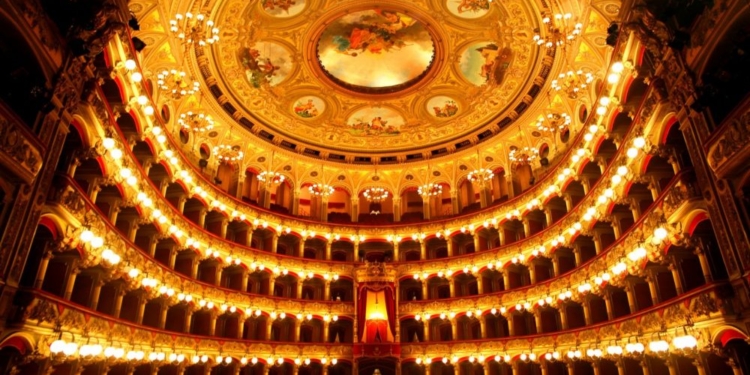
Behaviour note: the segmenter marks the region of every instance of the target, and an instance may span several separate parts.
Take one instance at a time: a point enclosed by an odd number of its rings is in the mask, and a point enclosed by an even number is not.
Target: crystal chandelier
[[[579,92],[585,90],[594,79],[594,75],[590,72],[585,72],[581,69],[577,70],[572,69],[560,74],[557,79],[551,81],[551,86],[554,91],[563,91],[570,99],[574,99],[578,98]]]
[[[385,200],[389,197],[389,192],[385,188],[381,187],[370,187],[363,192],[363,196],[370,202],[381,202]]]
[[[519,165],[529,164],[535,160],[539,157],[539,152],[537,149],[526,146],[522,148],[512,147],[509,153],[509,158],[512,163]]]
[[[428,197],[441,195],[443,190],[442,186],[439,184],[432,183],[428,183],[423,185],[418,188],[418,194],[424,196],[428,196]]]
[[[562,47],[566,44],[570,43],[581,34],[583,25],[575,20],[571,13],[554,13],[553,15],[543,12],[542,17],[543,27],[545,30],[544,36],[541,29],[536,29],[533,39],[536,44],[548,48],[555,47]]]
[[[184,129],[192,131],[196,133],[201,133],[212,130],[214,127],[214,121],[212,117],[202,112],[187,111],[187,112],[180,114],[180,115],[177,121],[180,126]]]
[[[308,189],[311,195],[325,197],[329,196],[334,192],[334,188],[331,186],[327,184],[316,184],[318,183],[311,185]]]
[[[187,45],[196,44],[203,47],[207,44],[213,44],[219,40],[219,28],[215,26],[214,22],[201,13],[194,15],[188,11],[185,15],[179,13],[175,15],[175,19],[170,20],[170,31],[175,34],[179,40]]]
[[[240,150],[240,146],[233,146],[222,144],[214,147],[213,152],[221,162],[232,163],[243,159],[244,153]]]
[[[548,113],[546,116],[540,116],[537,122],[536,126],[539,131],[543,133],[554,133],[558,131],[562,131],[570,125],[572,120],[570,115],[564,112],[559,113],[557,112]]]
[[[467,179],[472,182],[478,182],[491,180],[494,176],[494,174],[491,170],[484,168],[480,168],[475,170],[474,170],[468,174]]]
[[[171,94],[172,99],[179,99],[185,96],[194,94],[199,91],[199,82],[197,81],[189,82],[186,72],[179,70],[174,69],[170,70],[165,70],[157,75],[157,84],[161,90]]]
[[[267,182],[273,184],[278,184],[282,183],[286,179],[284,175],[278,172],[264,171],[257,175],[257,179],[261,182]]]

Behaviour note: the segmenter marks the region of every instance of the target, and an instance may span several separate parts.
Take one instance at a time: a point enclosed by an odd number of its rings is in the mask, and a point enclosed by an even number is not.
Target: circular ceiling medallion
[[[297,117],[305,119],[311,119],[317,117],[325,110],[326,106],[325,101],[320,98],[316,96],[304,96],[295,101],[293,107],[293,111]]]
[[[370,9],[350,13],[336,18],[326,26],[317,41],[317,53],[318,61],[324,73],[336,84],[353,91],[368,94],[391,93],[408,88],[423,78],[433,65],[435,54],[435,45],[432,36],[423,22],[411,16],[397,11],[381,9]]]
[[[480,18],[488,13],[490,9],[491,0],[446,0],[446,5],[449,11],[456,16],[461,18],[470,19]]]
[[[435,117],[444,119],[452,117],[456,115],[459,111],[459,106],[457,102],[452,98],[447,96],[438,96],[431,98],[426,102],[426,106],[429,113]]]
[[[306,0],[261,0],[260,3],[266,13],[274,17],[281,18],[288,18],[293,17],[301,13],[304,9],[306,4]]]

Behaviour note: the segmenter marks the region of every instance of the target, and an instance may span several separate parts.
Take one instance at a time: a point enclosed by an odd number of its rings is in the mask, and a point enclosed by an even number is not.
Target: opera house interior
[[[3,374],[72,375],[750,375],[750,1],[739,0],[0,0],[0,370]]]

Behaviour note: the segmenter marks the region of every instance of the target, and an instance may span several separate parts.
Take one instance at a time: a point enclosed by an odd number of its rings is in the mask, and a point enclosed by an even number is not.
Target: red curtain
[[[357,295],[357,325],[358,323],[357,329],[358,341],[362,342],[363,335],[365,327],[366,317],[366,303],[367,299],[366,296],[367,290],[364,286],[360,286]]]
[[[392,335],[395,337],[396,336],[395,327],[396,318],[394,293],[393,288],[393,284],[389,284],[389,286],[385,288],[386,307],[388,314],[388,320]]]

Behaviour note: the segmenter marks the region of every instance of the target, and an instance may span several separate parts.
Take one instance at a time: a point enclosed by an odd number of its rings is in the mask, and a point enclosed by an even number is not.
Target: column
[[[90,199],[92,202],[96,202],[98,195],[98,194],[101,190],[101,186],[100,185],[101,181],[99,179],[95,179],[94,182],[89,189],[89,193]]]
[[[452,341],[458,340],[458,324],[456,319],[455,318],[450,320],[452,331]]]
[[[727,362],[728,365],[732,368],[733,374],[734,375],[742,375],[742,371],[740,366],[734,359],[730,358]],[[645,374],[643,375],[647,375],[649,374]]]
[[[480,272],[479,274],[475,275],[476,280],[477,282],[477,286],[478,294],[483,294],[484,292],[484,288],[483,277]]]
[[[294,342],[300,342],[301,323],[303,323],[300,320],[296,319],[294,321],[294,330],[295,328],[294,335]]]
[[[246,321],[247,317],[241,314],[239,314],[237,320],[238,318],[238,332],[237,339],[242,340],[244,335],[245,323],[245,319]],[[237,366],[237,369],[239,369],[239,366]]]
[[[503,269],[502,272],[504,286],[504,290],[508,290],[510,289],[510,285],[509,272],[507,269]]]
[[[160,304],[161,304],[159,324],[159,328],[163,330],[165,328],[167,317],[168,310],[168,306],[166,302],[163,298]]]
[[[631,314],[636,312],[638,311],[637,300],[635,296],[634,285],[633,287],[632,282],[627,282],[625,289],[627,295],[630,311]]]
[[[428,280],[422,280],[422,299],[425,300],[429,299],[429,293]]]
[[[117,289],[119,290],[116,290],[113,315],[114,318],[120,318],[120,315],[124,296],[126,292],[120,288]]]
[[[173,270],[174,270],[176,262],[176,259],[178,251],[175,244],[170,248],[169,257],[169,262],[168,267]]]
[[[184,195],[183,195],[178,198],[178,210],[184,215],[185,206],[187,199],[188,198]]]
[[[210,314],[209,332],[209,336],[213,336],[215,335],[215,331],[217,319],[217,315],[218,315],[215,311],[211,311]]]
[[[555,277],[559,276],[560,274],[559,260],[559,256],[555,253],[553,253],[552,256],[553,274],[554,272]]]
[[[40,262],[35,281],[34,288],[37,289],[42,289],[47,270],[49,263],[49,261],[53,258],[54,254],[52,251],[48,250],[49,251],[44,252],[43,256]]]
[[[653,306],[658,305],[660,301],[659,291],[658,290],[657,279],[654,271],[651,271],[646,278],[649,288]]]
[[[481,239],[477,229],[473,234],[473,238],[474,250],[476,252],[480,252],[481,250]]]
[[[323,341],[324,343],[328,343],[330,339],[330,322],[328,321],[324,321],[323,324]]]
[[[292,215],[299,215],[299,211],[300,193],[299,189],[295,189],[293,193],[292,210]]]
[[[665,360],[665,364],[667,365],[669,373],[669,375],[678,375],[678,373],[676,365],[673,359],[672,358],[668,358]]]
[[[401,218],[402,209],[401,206],[401,197],[396,197],[395,195],[392,199],[393,205],[393,210],[394,220],[395,222],[399,222]]]
[[[358,196],[354,196],[350,198],[351,205],[351,209],[350,214],[352,222],[358,222],[359,210],[359,200]]]
[[[579,267],[582,265],[582,258],[581,249],[579,244],[574,244],[573,247],[573,252],[575,259],[576,266]]]
[[[431,198],[429,195],[422,195],[423,211],[423,216],[425,220],[429,220],[431,216],[430,204]]]
[[[332,240],[331,242],[330,240],[326,242],[326,247],[325,260],[332,260]]]
[[[701,267],[706,283],[710,283],[713,279],[709,263],[706,256],[705,252],[703,248],[699,246],[695,248],[694,253],[698,258],[700,263]]]
[[[272,236],[271,253],[277,253],[278,244],[279,236],[275,231],[274,233],[273,231]]]
[[[63,299],[70,300],[72,295],[72,294],[77,276],[81,271],[74,265],[69,265],[70,268],[66,284],[66,287]]]
[[[568,375],[575,375],[575,363],[572,361],[568,361],[570,362],[567,362]]]
[[[522,220],[523,227],[524,231],[525,237],[529,237],[530,235],[530,223],[528,218],[526,217],[525,216]]]
[[[595,245],[595,250],[597,254],[600,254],[603,250],[603,248],[601,238],[601,234],[597,231],[595,231],[592,238]]]
[[[449,279],[450,295],[451,298],[456,298],[455,283],[453,279]]]
[[[130,219],[129,221],[128,232],[127,236],[130,241],[134,243],[137,232],[139,228],[138,219]]]
[[[222,238],[227,239],[227,232],[228,228],[229,220],[228,218],[222,218],[221,223],[221,230],[220,234]]]
[[[618,375],[626,375],[625,368],[622,358],[615,362],[617,367],[618,373]]]
[[[594,375],[601,375],[601,370],[600,365],[601,361],[597,359],[598,360],[594,360],[591,364],[594,372]]]
[[[252,226],[248,225],[247,227],[246,242],[246,246],[248,247],[252,247],[252,242],[253,232],[254,230]]]
[[[197,279],[200,263],[200,261],[195,253],[191,254],[191,276],[193,279]]]
[[[207,209],[204,207],[202,207],[198,212],[199,215],[198,220],[198,224],[200,227],[205,229],[205,221],[207,214]]]
[[[452,210],[453,215],[456,215],[460,213],[460,210],[458,198],[458,189],[456,188],[451,188],[450,193],[450,195]]]
[[[541,311],[537,309],[533,311],[535,322],[537,334],[539,334],[543,333],[543,328]]]
[[[148,249],[146,249],[151,257],[155,257],[156,248],[157,248],[159,240],[156,234],[154,234],[149,237],[149,240]]]
[[[330,280],[326,280],[324,284],[324,300],[326,301],[330,301],[331,299],[330,293],[331,291],[331,282]]]
[[[268,341],[272,340],[272,328],[274,320],[269,317],[268,317],[266,321],[266,337]]]
[[[272,274],[269,278],[269,290],[268,292],[270,296],[272,296],[274,295],[275,283],[276,276]]]
[[[603,298],[605,302],[606,309],[609,321],[614,319],[614,317],[612,302],[612,297],[610,293],[609,292],[605,292],[603,296]]]
[[[479,315],[481,316],[477,316],[478,321],[479,319],[480,325],[480,333],[482,338],[486,338],[487,337],[486,322],[483,316]]]
[[[215,285],[218,286],[222,286],[222,278],[224,269],[225,268],[221,267],[221,263],[217,262],[216,264],[215,273],[216,271],[215,278]]]
[[[304,256],[304,249],[306,241],[306,238],[302,237],[304,238],[300,238],[300,240],[298,244],[298,256],[301,258],[305,257]]]
[[[427,260],[427,246],[426,241],[422,240],[421,242],[420,240],[420,259],[423,260]]]
[[[510,336],[514,336],[515,334],[515,329],[513,319],[513,313],[507,313],[507,314],[503,316],[505,317],[508,323],[508,335]]]
[[[320,211],[319,209],[320,218],[321,222],[327,222],[328,206],[328,197],[323,195],[320,199]]]
[[[249,279],[249,272],[247,269],[243,269],[242,278],[242,282],[241,289],[239,289],[243,292],[247,292],[247,286]]]
[[[630,204],[629,207],[633,216],[634,221],[637,222],[641,216],[642,212],[639,204],[637,199],[635,198],[634,198],[630,200]]]
[[[296,297],[297,299],[301,299],[302,297],[302,292],[303,288],[304,278],[298,278],[296,285]]]
[[[553,218],[552,211],[549,207],[545,207],[543,211],[544,211],[545,216],[547,224],[547,227],[550,227],[553,223]]]
[[[560,314],[560,318],[561,326],[562,330],[566,330],[569,328],[568,321],[567,312],[567,308],[566,304],[562,303],[558,308],[559,314]]]
[[[533,261],[529,263],[528,267],[530,279],[530,283],[533,285],[534,283],[535,285],[537,281],[536,274],[536,265]]]
[[[677,294],[679,295],[683,294],[684,290],[682,280],[682,276],[680,270],[679,264],[680,260],[676,258],[673,258],[671,263],[668,266],[672,274],[674,281]]]
[[[184,333],[190,333],[192,328],[192,320],[193,314],[194,312],[192,308],[188,305],[185,312],[186,316],[184,324],[184,330],[183,328]]]
[[[112,203],[114,204],[110,211],[110,215],[109,217],[110,223],[115,224],[117,221],[118,215],[121,210],[120,201],[119,199]]]
[[[429,342],[430,340],[430,325],[429,320],[423,320],[422,323],[423,323],[424,335],[424,342]]]
[[[97,310],[100,297],[101,289],[104,284],[104,280],[98,275],[94,281],[92,290],[90,298],[90,308],[93,310]]]
[[[145,310],[145,307],[147,302],[144,294],[142,292],[138,299],[138,309],[136,317],[136,323],[140,325],[144,324],[143,323],[143,318]]]
[[[566,204],[566,211],[569,212],[573,209],[573,203],[572,196],[569,195],[569,194],[565,194],[564,193],[563,198]]]
[[[364,258],[360,259],[359,250],[359,241],[358,239],[354,241],[353,248],[353,256],[356,261],[364,262]]]
[[[693,367],[694,365],[698,373],[698,375],[706,375],[706,371],[702,361],[700,360],[700,356],[699,358],[692,362]]]
[[[399,243],[394,241],[393,244],[393,261],[398,262],[399,260]]]
[[[587,298],[582,302],[583,312],[584,310],[584,316],[586,325],[592,325],[591,316],[590,300]]]
[[[454,246],[453,241],[451,237],[447,236],[446,239],[447,243],[447,247],[448,257],[452,257],[454,254]]]

